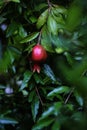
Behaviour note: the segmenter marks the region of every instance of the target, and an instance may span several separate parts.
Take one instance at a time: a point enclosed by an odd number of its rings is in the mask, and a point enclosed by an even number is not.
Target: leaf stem
[[[73,92],[75,88],[72,88],[72,89],[66,99],[64,103],[65,104],[67,104],[68,100],[70,99],[71,95]]]
[[[36,91],[40,101],[42,106],[44,105],[40,95],[37,87],[35,87]]]

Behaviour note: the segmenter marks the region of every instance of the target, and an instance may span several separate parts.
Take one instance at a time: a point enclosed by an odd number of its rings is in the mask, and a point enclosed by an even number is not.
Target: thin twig
[[[40,95],[37,87],[35,87],[36,91],[40,101],[42,106],[44,105]]]
[[[38,44],[40,44],[41,38],[41,31],[40,31],[38,39]]]
[[[52,5],[51,6],[50,0],[47,0],[47,2],[49,7],[48,11],[49,9],[49,13],[50,13]]]
[[[70,97],[73,92],[75,88],[72,88],[72,89],[66,99],[64,103],[65,105],[67,103],[70,98]]]
[[[51,5],[50,0],[47,0],[48,6],[51,7]]]
[[[87,71],[87,70],[84,70],[82,74],[81,73],[81,77],[83,77]]]

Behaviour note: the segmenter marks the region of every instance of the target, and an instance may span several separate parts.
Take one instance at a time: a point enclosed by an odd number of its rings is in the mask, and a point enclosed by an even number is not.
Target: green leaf
[[[51,33],[50,37],[51,43],[55,50],[55,52],[59,54],[65,51],[66,50],[67,52],[68,49],[66,44],[65,43],[64,39],[63,38],[56,36],[58,35],[52,35]]]
[[[0,24],[4,24],[3,23],[7,18],[6,17],[7,13],[5,12],[4,12],[0,14]]]
[[[7,19],[1,16],[0,17],[0,24],[1,24]]]
[[[16,55],[17,55],[18,58],[18,55],[22,54],[21,53],[21,51],[17,48],[13,46],[9,46],[9,49]]]
[[[47,117],[46,119],[40,120],[38,121],[36,125],[31,129],[33,130],[40,130],[44,128],[45,127],[49,126],[54,120],[53,118]]]
[[[52,96],[57,96],[57,94],[68,93],[70,91],[69,87],[63,86],[53,89],[51,92],[49,92],[47,96],[49,97]]]
[[[0,61],[0,72],[2,72],[6,73],[7,72],[9,67],[11,67],[11,66],[15,59],[15,55],[12,53],[15,53],[11,51],[10,48],[7,48],[7,49],[4,54],[2,59]]]
[[[60,130],[60,124],[58,120],[54,122],[52,126],[51,130]]]
[[[18,28],[18,23],[17,23],[13,21],[8,27],[6,31],[6,37],[9,37],[15,34],[16,32],[17,34]]]
[[[30,71],[26,71],[24,74],[24,78],[22,84],[20,88],[20,91],[23,90],[26,86],[27,88],[28,82],[31,78],[33,73]]]
[[[44,11],[39,17],[36,25],[38,29],[40,28],[46,23],[48,15],[48,9]]]
[[[32,102],[34,96],[36,92],[34,91],[36,90],[34,90],[30,92],[29,95],[28,101],[31,102]]]
[[[45,26],[43,26],[42,30],[42,34],[41,43],[47,51],[53,53],[51,52],[55,52],[54,51],[53,47],[51,41],[49,34],[50,35],[48,31],[46,24]]]
[[[35,11],[39,11],[44,8],[48,6],[46,3],[40,3],[35,7]]]
[[[44,73],[49,77],[50,77],[51,80],[56,81],[56,78],[52,70],[49,65],[45,64],[44,65]]]
[[[10,0],[13,2],[20,3],[20,0]]]
[[[58,24],[58,28],[64,28],[65,24],[65,15],[59,12],[58,11],[56,8],[52,8],[52,11],[51,12],[54,19],[57,23]],[[63,17],[63,15],[64,15],[64,16]]]
[[[22,93],[25,98],[28,94],[28,91],[24,90],[22,90]]]
[[[6,87],[7,86],[1,85],[0,84],[0,89],[5,89]]]
[[[18,28],[19,28],[19,34],[22,38],[27,36],[27,33],[21,24],[20,24]]]
[[[74,60],[70,54],[71,53],[65,52],[64,55],[66,56],[67,60],[70,65],[73,65],[74,61]]]
[[[58,102],[55,102],[54,105],[54,115],[57,116],[58,116],[58,115],[60,112],[60,110],[63,104],[62,105],[62,101]]]
[[[52,16],[50,13],[47,20],[47,27],[50,33],[52,33],[54,35],[58,35],[58,26],[56,21]]]
[[[47,75],[43,80],[44,85],[48,84],[52,81],[51,80]]]
[[[54,11],[55,15],[62,14],[64,15],[67,14],[67,9],[62,6],[57,5],[53,5],[55,6],[51,9]]]
[[[29,42],[35,39],[35,37],[36,39],[39,34],[39,32],[35,32],[31,34],[26,37],[23,37],[25,38],[21,40],[20,43],[24,43]]]
[[[81,23],[82,13],[82,8],[80,6],[72,5],[68,11],[68,14],[66,22],[66,29],[70,30],[68,31],[72,31]]]
[[[49,107],[44,113],[43,111],[41,118],[40,116],[40,120],[41,120],[47,117],[52,114],[53,114],[54,110],[54,106]]]
[[[57,102],[55,103],[51,106],[45,111],[44,111],[39,119],[40,120],[41,120],[45,119],[51,115],[53,115],[57,116],[62,105],[62,102]]]
[[[37,19],[36,17],[32,15],[29,19],[33,24],[36,23]]]
[[[31,109],[34,122],[36,119],[37,113],[38,115],[39,103],[40,103],[39,100],[38,96],[36,94],[33,99],[31,105]]]
[[[31,43],[33,44],[29,44],[26,48],[25,51],[28,51],[29,54],[31,52],[33,47],[36,43]]]
[[[74,94],[75,97],[77,101],[80,106],[83,106],[84,102],[82,97],[78,94],[79,93],[75,91]]]
[[[0,6],[3,5],[4,1],[0,0]]]
[[[38,84],[39,83],[44,84],[43,81],[42,77],[40,76],[42,75],[37,74],[36,72],[34,75],[35,82]]]
[[[66,108],[67,106],[68,110],[73,111],[74,109],[74,108],[73,104],[66,104]]]
[[[14,119],[5,117],[0,117],[0,124],[17,124],[19,122]]]

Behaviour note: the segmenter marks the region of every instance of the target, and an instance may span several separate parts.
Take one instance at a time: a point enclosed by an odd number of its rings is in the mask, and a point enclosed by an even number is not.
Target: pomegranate
[[[47,57],[47,53],[43,46],[38,44],[33,47],[31,57],[34,62],[41,62],[45,61]]]

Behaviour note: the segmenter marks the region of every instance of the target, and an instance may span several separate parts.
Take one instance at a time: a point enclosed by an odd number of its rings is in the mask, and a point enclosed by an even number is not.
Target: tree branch
[[[51,7],[51,5],[50,0],[47,0],[48,6]]]

